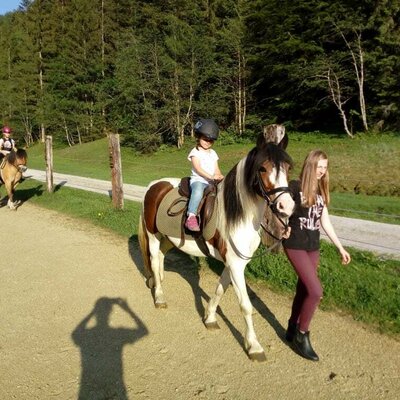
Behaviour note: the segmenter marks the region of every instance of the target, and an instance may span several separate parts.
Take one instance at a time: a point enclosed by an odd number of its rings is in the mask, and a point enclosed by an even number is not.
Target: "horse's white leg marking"
[[[174,247],[174,246],[167,238],[163,237],[161,240],[160,246],[159,261],[159,265],[160,271],[159,269],[161,283],[162,282],[164,281],[164,260],[166,253]]]
[[[233,268],[231,268],[231,280],[239,301],[240,306],[246,323],[245,346],[250,359],[258,361],[265,361],[266,359],[264,351],[257,339],[254,328],[252,314],[253,308],[247,292],[246,284],[244,274],[244,270],[247,263],[240,262],[236,262]]]
[[[211,298],[207,306],[205,318],[204,322],[207,328],[211,330],[220,329],[216,319],[216,311],[219,303],[222,297],[231,281],[229,269],[226,265],[221,275],[219,280],[214,294]]]
[[[155,304],[156,308],[166,308],[167,306],[161,284],[160,267],[160,260],[162,263],[164,258],[160,250],[160,241],[153,235],[149,234],[149,248],[150,254],[151,268],[153,273],[154,285],[154,296]],[[160,258],[160,254],[162,255]]]
[[[17,209],[17,205],[19,204],[14,203],[10,198],[7,203],[7,204],[11,211],[12,210],[16,210]]]

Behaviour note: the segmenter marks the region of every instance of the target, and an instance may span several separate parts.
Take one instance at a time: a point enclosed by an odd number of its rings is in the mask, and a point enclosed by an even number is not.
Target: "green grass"
[[[40,182],[33,180],[26,180],[19,185],[15,193],[15,200],[29,201],[30,203],[66,214],[70,216],[82,219],[95,225],[109,230],[125,237],[129,237],[136,232],[141,206],[139,202],[125,201],[123,210],[117,210],[113,208],[112,201],[109,197],[91,192],[74,189],[66,187],[57,187],[54,193],[47,192],[45,183]],[[4,196],[4,188],[2,193]]]
[[[354,249],[349,249],[352,257],[351,263],[347,266],[342,266],[339,256],[335,247],[327,242],[321,241],[321,259],[319,273],[324,289],[324,295],[321,305],[321,309],[332,310],[339,309],[353,316],[355,320],[361,321],[378,329],[382,332],[392,334],[396,336],[400,335],[400,261],[384,259],[375,256],[371,253]],[[276,290],[284,293],[293,294],[296,286],[296,277],[284,254],[272,254],[253,259],[247,269],[247,275],[251,278],[262,282],[266,282]],[[262,254],[260,248],[257,255]]]
[[[311,149],[320,148],[326,151],[330,160],[330,170],[332,199],[331,213],[335,214],[396,224],[400,223],[400,135],[362,136],[352,140],[346,137],[336,137],[331,135],[311,133],[307,134],[289,133],[290,141],[287,150],[294,160],[295,166],[291,174],[292,179],[297,177],[305,156]],[[190,165],[186,158],[189,151],[194,145],[193,141],[188,140],[182,149],[172,148],[163,148],[155,154],[143,155],[135,153],[132,149],[122,148],[122,169],[124,182],[144,186],[153,180],[168,176],[175,177],[187,176],[190,171]],[[54,168],[56,172],[109,180],[111,175],[110,171],[107,138],[97,141],[70,148],[54,148]],[[221,169],[226,174],[253,147],[252,143],[223,145],[217,141],[214,147],[219,155]],[[29,157],[28,167],[45,170],[43,144],[38,144],[28,149]]]
[[[375,257],[372,253],[351,249],[352,261],[350,265],[346,267],[342,266],[335,248],[330,244],[323,242],[321,249],[322,254],[321,259],[320,274],[324,289],[324,297],[321,304],[322,309],[338,309],[350,314],[357,320],[364,322],[384,333],[399,337],[400,331],[400,261],[383,259]],[[125,201],[124,211],[113,210],[111,199],[104,195],[63,187],[59,188],[52,194],[48,193],[44,183],[28,180],[22,183],[16,192],[16,199],[26,201],[44,208],[52,209],[112,231],[119,235],[130,239],[136,244],[138,220],[140,211],[140,203]],[[256,255],[261,255],[249,264],[246,274],[250,281],[262,282],[275,290],[293,296],[295,285],[296,277],[284,254],[270,254],[264,257],[262,247]],[[209,260],[209,266],[216,271],[220,271],[221,264],[214,260]]]

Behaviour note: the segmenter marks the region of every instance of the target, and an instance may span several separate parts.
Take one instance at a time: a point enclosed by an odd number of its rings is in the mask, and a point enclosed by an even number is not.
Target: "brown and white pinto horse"
[[[247,264],[260,244],[259,229],[268,205],[281,218],[288,218],[293,212],[294,204],[288,188],[287,176],[292,160],[284,150],[277,145],[260,140],[257,144],[227,175],[219,185],[215,207],[217,207],[217,218],[215,236],[206,242],[209,254],[225,264],[214,294],[208,304],[204,321],[208,329],[219,329],[216,317],[216,312],[220,299],[230,283],[234,286],[246,324],[245,347],[251,360],[265,361],[265,353],[256,336],[252,316],[252,306],[247,292],[244,271]],[[159,231],[156,218],[157,210],[164,196],[179,184],[179,180],[165,178],[150,184],[145,194],[139,227],[139,241],[144,263],[148,286],[153,290],[155,306],[159,308],[166,308],[166,302],[161,284],[164,277],[164,258],[167,251],[175,246],[187,254],[200,257],[205,255],[194,239],[187,235],[183,245],[180,237],[166,236]]]
[[[7,206],[12,210],[16,210],[20,202],[15,202],[13,200],[15,188],[22,179],[22,173],[26,171],[27,157],[27,152],[23,149],[19,149],[16,151],[12,150],[9,154],[1,158],[0,159],[0,185],[4,183],[8,198]]]

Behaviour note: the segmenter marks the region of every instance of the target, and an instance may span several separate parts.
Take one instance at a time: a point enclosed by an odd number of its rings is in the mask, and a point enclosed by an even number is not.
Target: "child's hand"
[[[214,176],[214,180],[217,181],[222,181],[224,178],[225,177],[221,174],[215,174]]]

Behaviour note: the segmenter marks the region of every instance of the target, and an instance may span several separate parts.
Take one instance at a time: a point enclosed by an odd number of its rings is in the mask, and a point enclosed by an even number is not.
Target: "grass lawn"
[[[312,149],[320,148],[327,152],[330,160],[330,172],[332,199],[330,210],[333,214],[396,224],[400,223],[400,135],[361,136],[352,139],[319,133],[302,134],[298,133],[289,133],[290,142],[287,150],[294,160],[295,165],[290,178],[297,178],[305,155]],[[153,180],[168,176],[175,177],[187,176],[190,171],[190,165],[186,158],[189,151],[195,143],[189,139],[182,149],[172,148],[163,148],[153,155],[136,154],[132,149],[122,147],[122,169],[124,182],[144,186]],[[107,139],[104,139],[78,146],[63,148],[54,148],[54,168],[56,172],[109,180],[111,175],[110,171]],[[252,147],[253,143],[234,144],[224,145],[217,141],[214,147],[220,158],[221,169],[226,174]],[[28,150],[29,156],[28,166],[34,169],[45,169],[43,144],[37,144]]]

